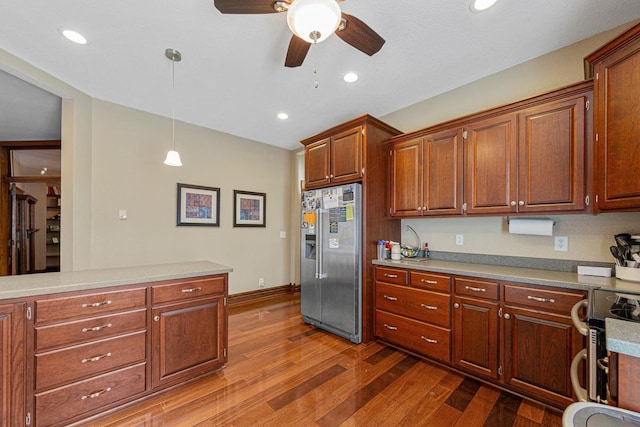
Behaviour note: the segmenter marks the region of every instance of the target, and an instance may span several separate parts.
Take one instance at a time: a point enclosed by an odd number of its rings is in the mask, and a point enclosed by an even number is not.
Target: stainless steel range
[[[606,339],[605,318],[614,318],[634,322],[640,322],[640,292],[620,292],[613,289],[600,288],[589,292],[589,299],[578,304],[574,307],[573,316],[574,323],[580,332],[587,336],[587,348],[577,355],[572,366],[571,377],[575,394],[579,401],[589,401],[607,403],[609,395],[608,384],[608,354],[606,346]],[[587,368],[586,389],[582,389],[578,383],[578,368],[580,359],[587,359]],[[587,306],[587,314],[586,323],[579,320],[577,314],[580,308]]]

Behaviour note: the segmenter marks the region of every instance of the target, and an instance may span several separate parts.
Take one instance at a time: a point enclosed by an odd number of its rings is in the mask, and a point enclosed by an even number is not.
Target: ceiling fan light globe
[[[287,14],[287,22],[290,29],[295,35],[309,43],[317,43],[324,40],[334,33],[341,21],[341,11],[339,6],[335,0],[295,0],[288,9]]]
[[[164,164],[170,166],[174,166],[178,167],[183,165],[182,164],[179,153],[178,152],[174,150],[170,150],[167,154]]]

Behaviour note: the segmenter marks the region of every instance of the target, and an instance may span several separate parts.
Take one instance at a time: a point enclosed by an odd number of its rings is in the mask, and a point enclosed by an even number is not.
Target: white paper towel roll
[[[552,228],[555,221],[548,219],[534,219],[514,218],[509,219],[509,233],[514,234],[540,235],[551,236],[552,234]]]

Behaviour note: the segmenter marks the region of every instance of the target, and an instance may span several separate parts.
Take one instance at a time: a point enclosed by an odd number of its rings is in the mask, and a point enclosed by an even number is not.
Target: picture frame
[[[220,226],[220,189],[215,187],[210,187],[180,183],[177,183],[177,226]]]
[[[266,227],[266,193],[252,192],[248,191],[234,190],[234,227]]]

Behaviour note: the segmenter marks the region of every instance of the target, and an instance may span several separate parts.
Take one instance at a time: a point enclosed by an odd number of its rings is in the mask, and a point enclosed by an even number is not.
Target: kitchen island
[[[227,314],[228,274],[233,269],[223,265],[202,261],[194,262],[6,277],[0,278],[0,319],[2,338],[0,352],[5,369],[0,388],[4,425],[62,426],[95,416],[149,396],[157,392],[214,372],[227,362]]]

